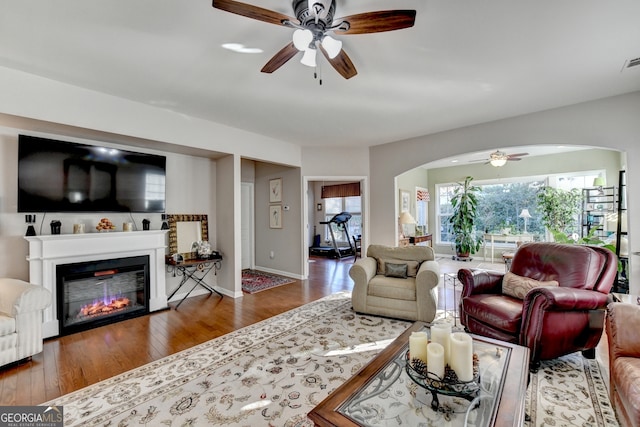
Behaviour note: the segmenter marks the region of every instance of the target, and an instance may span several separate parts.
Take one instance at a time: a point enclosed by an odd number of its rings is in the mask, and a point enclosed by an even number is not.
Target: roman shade
[[[354,183],[349,183],[326,186],[322,186],[321,198],[325,199],[326,198],[350,197],[357,196],[361,196],[360,182],[356,182]]]

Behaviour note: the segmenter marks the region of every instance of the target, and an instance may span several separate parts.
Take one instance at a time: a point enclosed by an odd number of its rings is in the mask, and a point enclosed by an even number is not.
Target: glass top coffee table
[[[411,331],[428,330],[428,325],[422,322],[416,322],[347,382],[338,388],[308,414],[317,426],[376,426],[419,425],[476,426],[521,426],[524,422],[524,411],[528,375],[529,349],[521,346],[474,335],[473,340],[474,352],[479,357],[479,381],[480,389],[475,395],[462,397],[438,394],[436,404],[432,390],[428,390],[411,379],[406,371],[406,355]]]

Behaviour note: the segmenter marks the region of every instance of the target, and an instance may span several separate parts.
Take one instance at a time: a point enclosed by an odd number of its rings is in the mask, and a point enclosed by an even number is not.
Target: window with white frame
[[[361,196],[348,197],[324,198],[325,214],[325,221],[330,221],[336,215],[342,212],[347,212],[352,215],[347,224],[347,229],[350,237],[362,235],[362,221]],[[329,225],[333,228],[333,230],[336,241],[346,243],[347,239],[346,234],[333,223]],[[325,229],[324,237],[326,241],[330,241],[331,237],[328,225]]]
[[[549,177],[519,177],[508,180],[502,179],[479,181],[473,183],[482,189],[478,199],[478,207],[479,215],[476,229],[478,233],[490,233],[497,232],[508,227],[513,235],[524,231],[524,219],[519,216],[523,209],[527,209],[533,217],[527,219],[527,232],[542,237],[547,233],[539,215],[536,215],[537,203],[536,193],[543,186],[550,186],[570,190],[574,188],[582,189],[592,187],[594,178],[603,175],[606,171],[587,171],[575,173],[554,175]],[[436,184],[436,228],[433,232],[436,242],[445,244],[453,242],[453,236],[449,220],[453,212],[450,202],[458,183]]]
[[[430,200],[430,195],[428,189],[421,187],[416,187],[416,227],[425,233],[429,231],[427,229],[428,219],[428,203]]]

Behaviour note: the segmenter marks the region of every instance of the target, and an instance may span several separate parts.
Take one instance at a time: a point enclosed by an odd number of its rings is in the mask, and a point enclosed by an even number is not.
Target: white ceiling
[[[322,86],[313,77],[313,71],[294,58],[272,75],[259,72],[263,65],[291,39],[292,30],[213,9],[210,0],[0,0],[0,65],[228,125],[305,146],[371,146],[493,120],[640,90],[640,67],[621,71],[626,60],[640,57],[640,0],[560,0],[523,1],[503,0],[469,1],[455,0],[337,0],[336,17],[370,11],[398,8],[418,10],[415,27],[393,32],[339,37],[360,74],[346,81],[321,58]],[[293,16],[290,0],[246,0],[252,4]],[[264,50],[262,54],[239,54],[220,47],[230,41]]]

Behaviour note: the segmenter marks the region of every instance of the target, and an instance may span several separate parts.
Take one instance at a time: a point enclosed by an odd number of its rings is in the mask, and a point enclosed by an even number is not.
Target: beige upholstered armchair
[[[354,282],[352,297],[353,308],[356,312],[409,320],[431,322],[435,318],[437,306],[437,295],[435,289],[439,281],[439,265],[435,260],[432,248],[425,246],[392,247],[380,245],[370,245],[367,250],[366,256],[356,261],[349,271],[350,276]]]
[[[50,292],[42,287],[25,282],[21,280],[6,278],[0,278],[0,366],[25,359],[42,351],[43,347],[42,329],[43,317],[43,310],[52,304],[52,296]]]

